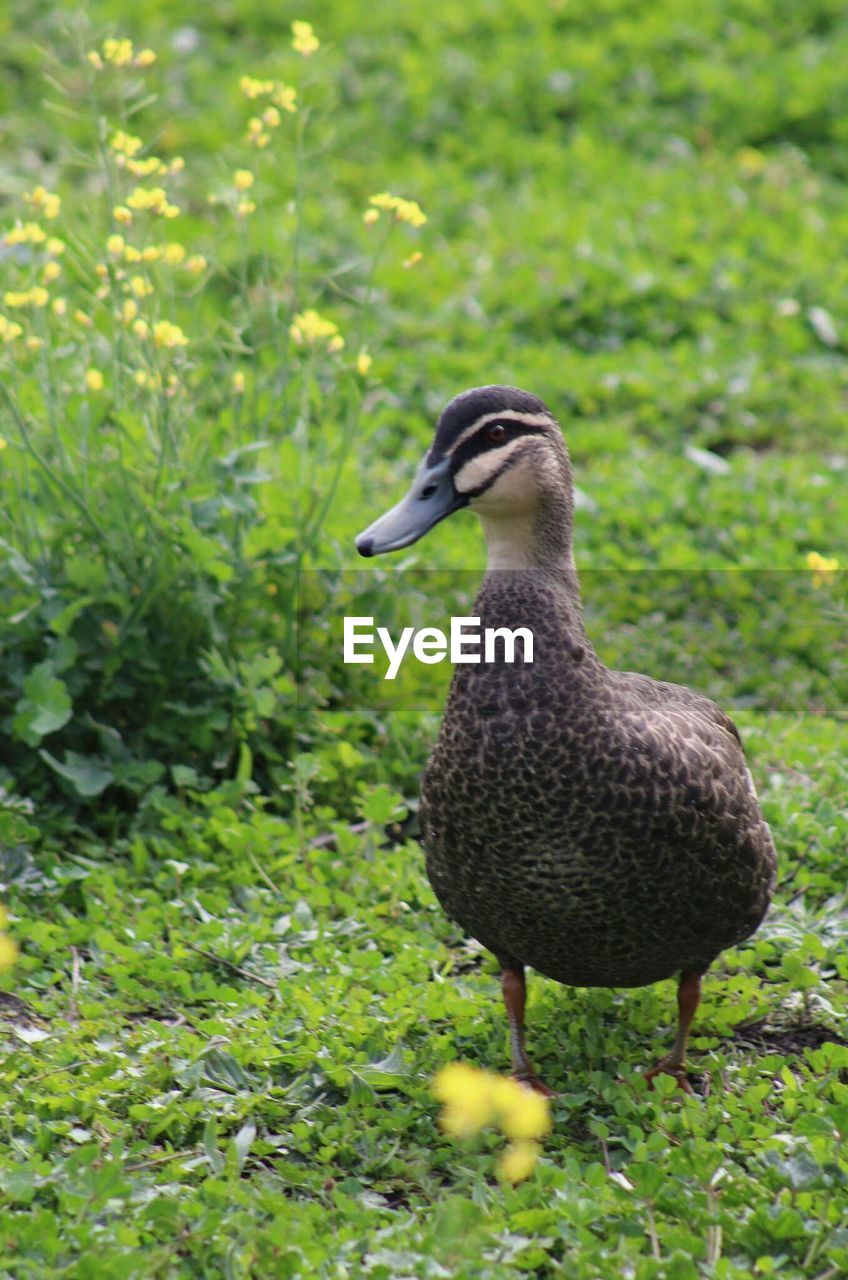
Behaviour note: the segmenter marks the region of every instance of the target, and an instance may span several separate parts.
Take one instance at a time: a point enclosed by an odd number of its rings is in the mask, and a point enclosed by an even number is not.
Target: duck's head
[[[570,557],[571,517],[571,475],[567,452],[557,420],[537,396],[513,387],[494,385],[467,390],[451,400],[440,415],[431,447],[421,463],[410,490],[400,502],[356,537],[359,554],[367,557],[408,547],[451,513],[467,506],[480,515],[489,548],[490,561],[496,568]]]

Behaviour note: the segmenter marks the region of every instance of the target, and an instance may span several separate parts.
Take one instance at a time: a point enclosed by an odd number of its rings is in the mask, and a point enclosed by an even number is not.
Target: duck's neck
[[[572,545],[571,505],[566,493],[546,494],[546,499],[531,510],[519,512],[479,512],[487,548],[487,572],[510,571],[540,571],[577,588],[577,580]]]

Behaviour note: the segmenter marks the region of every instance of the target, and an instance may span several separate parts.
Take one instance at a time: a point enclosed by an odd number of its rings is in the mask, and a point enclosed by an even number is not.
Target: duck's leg
[[[524,1031],[524,1018],[526,998],[526,986],[523,965],[502,961],[501,987],[509,1025],[512,1070],[513,1078],[547,1097],[555,1096],[552,1090],[547,1087],[537,1075],[526,1053]]]
[[[700,1001],[701,972],[685,971],[680,976],[677,995],[678,1007],[678,1027],[672,1050],[647,1072],[645,1077],[650,1089],[653,1078],[659,1074],[671,1074],[683,1090],[690,1094],[694,1092],[688,1080],[686,1070],[686,1051],[690,1028]]]

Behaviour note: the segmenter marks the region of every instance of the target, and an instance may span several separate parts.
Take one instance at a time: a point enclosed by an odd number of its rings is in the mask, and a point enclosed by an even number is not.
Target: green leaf
[[[236,1158],[238,1170],[242,1170],[246,1162],[247,1157],[256,1135],[256,1125],[252,1120],[248,1119],[232,1140]]]
[[[72,702],[65,685],[55,674],[49,662],[44,662],[33,668],[23,680],[23,697],[18,701],[12,727],[15,736],[30,746],[38,746],[42,738],[60,729],[70,720],[72,713]]]
[[[85,797],[93,797],[101,794],[114,779],[114,774],[101,757],[88,757],[72,751],[66,752],[64,764],[60,762],[46,750],[42,749],[39,754],[51,768],[73,786],[78,795]]]
[[[64,607],[49,621],[50,629],[58,636],[63,637],[67,635],[77,617],[87,606],[93,602],[94,596],[84,595]]]

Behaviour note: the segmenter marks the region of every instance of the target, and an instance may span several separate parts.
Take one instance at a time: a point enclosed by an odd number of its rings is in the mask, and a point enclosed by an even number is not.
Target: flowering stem
[[[113,581],[112,558],[114,554],[114,548],[106,534],[77,493],[65,481],[34,445],[27,425],[4,381],[0,380],[0,390],[12,414],[26,449],[51,482],[66,496],[79,511],[92,530],[98,542],[106,555],[106,564]]]

